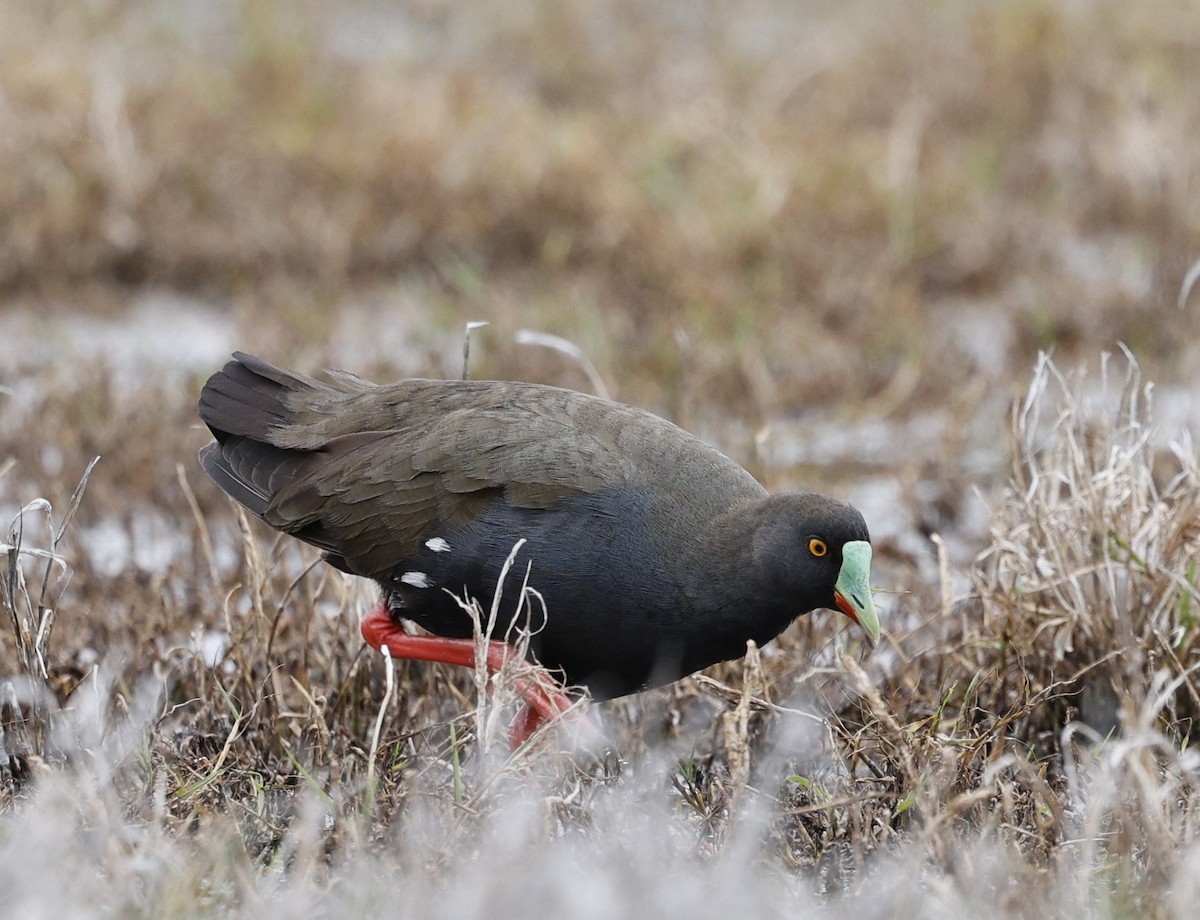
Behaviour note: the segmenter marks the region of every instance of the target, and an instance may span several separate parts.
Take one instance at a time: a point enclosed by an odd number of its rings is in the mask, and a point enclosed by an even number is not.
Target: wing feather
[[[326,550],[334,564],[358,574],[385,578],[430,536],[470,522],[488,502],[502,496],[515,506],[535,508],[606,486],[649,485],[676,499],[702,522],[711,489],[696,489],[699,483],[724,482],[723,504],[731,492],[759,498],[765,490],[740,466],[664,420],[645,411],[558,388],[509,382],[408,380],[380,387],[343,374],[330,385],[275,368],[257,358],[239,355],[204,386],[200,412],[219,442],[202,450],[201,463],[225,491],[268,524]]]

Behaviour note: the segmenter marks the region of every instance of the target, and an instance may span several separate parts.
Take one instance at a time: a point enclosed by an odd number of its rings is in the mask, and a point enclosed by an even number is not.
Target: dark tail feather
[[[293,421],[293,412],[286,401],[289,394],[310,389],[329,389],[326,385],[297,374],[277,368],[258,358],[238,352],[226,366],[210,378],[203,388],[199,403],[199,414],[218,441],[200,450],[199,459],[204,469],[221,488],[253,514],[262,519],[273,496],[297,479],[310,459],[309,452],[276,447],[271,442],[274,430]]]
[[[280,369],[256,357],[237,352],[222,370],[213,375],[204,386],[199,403],[199,414],[219,442],[223,443],[231,437],[245,437],[268,442],[271,429],[286,425],[293,415],[285,403],[285,397],[293,392],[309,389],[328,389],[325,385],[304,376]]]
[[[211,478],[232,498],[257,517],[264,520],[272,496],[301,472],[308,457],[306,452],[282,449],[243,438],[232,438],[223,444],[211,443],[199,451],[199,461]],[[326,533],[317,521],[294,531],[293,535],[323,550],[325,559],[340,570],[353,573],[342,555],[336,538]],[[267,521],[272,527],[279,524]]]
[[[233,360],[206,382],[199,401],[199,414],[218,441],[201,449],[198,459],[206,472],[231,498],[273,527],[280,528],[280,522],[266,520],[272,499],[310,470],[315,450],[278,447],[272,442],[276,433],[296,421],[289,405],[288,395],[308,391],[338,392],[334,387],[276,367],[256,357],[235,351]],[[327,561],[345,571],[350,571],[334,535],[328,534],[318,520],[286,531],[326,551]],[[344,389],[359,389],[366,384],[348,377],[341,381]],[[356,443],[369,435],[356,435],[341,439],[349,444]]]
[[[263,516],[272,497],[302,474],[310,458],[307,452],[283,449],[245,438],[233,436],[220,443],[206,445],[199,453],[200,464],[219,486],[249,511],[259,517]]]
[[[232,498],[252,513],[260,518],[264,515],[270,495],[265,495],[248,482],[242,479],[235,473],[222,453],[220,444],[212,443],[201,449],[198,456],[201,465],[218,486]]]

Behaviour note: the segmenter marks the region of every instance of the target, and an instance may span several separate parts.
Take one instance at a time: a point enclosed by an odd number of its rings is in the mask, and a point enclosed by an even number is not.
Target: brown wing
[[[429,534],[471,521],[488,502],[501,495],[518,507],[543,507],[561,497],[587,493],[607,485],[644,484],[677,494],[680,502],[694,508],[699,522],[732,499],[762,496],[763,488],[735,463],[668,422],[641,410],[558,388],[509,382],[408,380],[380,387],[342,375],[335,387],[280,370],[240,354],[205,386],[199,412],[219,440],[200,455],[204,466],[227,492],[268,524],[327,550],[333,563],[358,574],[381,578],[418,550]]]

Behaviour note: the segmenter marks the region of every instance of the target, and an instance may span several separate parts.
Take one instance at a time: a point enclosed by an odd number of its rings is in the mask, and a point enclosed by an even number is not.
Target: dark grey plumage
[[[739,465],[683,430],[646,411],[571,391],[515,382],[408,380],[380,387],[341,373],[329,384],[274,367],[258,358],[239,354],[205,385],[198,410],[217,440],[200,452],[201,463],[219,486],[267,524],[323,549],[332,565],[379,581],[392,611],[440,635],[470,636],[470,621],[444,589],[490,602],[500,568],[518,538],[527,540],[516,567],[545,598],[548,619],[532,645],[540,661],[601,697],[631,692],[742,654],[747,639],[768,642],[801,612],[833,604],[843,543],[869,540],[862,516],[845,504],[814,494],[772,496]],[[815,534],[831,547],[827,556],[817,559],[805,548]],[[510,605],[504,622],[518,614]]]

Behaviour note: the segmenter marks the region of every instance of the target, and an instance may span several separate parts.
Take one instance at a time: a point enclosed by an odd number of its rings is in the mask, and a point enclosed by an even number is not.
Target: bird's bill
[[[866,632],[872,643],[876,644],[880,637],[880,626],[870,587],[870,567],[872,552],[870,544],[865,541],[852,541],[843,545],[842,564],[834,589],[834,599],[839,609]]]

